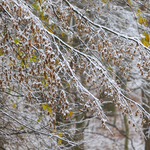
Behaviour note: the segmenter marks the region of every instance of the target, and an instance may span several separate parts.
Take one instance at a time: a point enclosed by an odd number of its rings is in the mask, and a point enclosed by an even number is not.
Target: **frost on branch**
[[[86,9],[80,9],[74,4],[69,3],[67,0],[61,1],[40,0],[34,1],[12,0],[0,1],[0,22],[1,20],[0,29],[1,33],[0,38],[0,91],[1,95],[0,106],[0,110],[2,115],[3,127],[1,134],[8,141],[8,145],[12,143],[23,142],[22,149],[28,142],[30,149],[34,145],[38,147],[46,143],[45,147],[55,147],[59,148],[68,147],[73,147],[84,142],[79,143],[75,137],[78,129],[74,127],[81,121],[85,122],[83,133],[87,123],[86,119],[90,116],[97,117],[101,120],[102,127],[110,129],[105,123],[108,119],[103,109],[103,97],[111,98],[113,102],[121,113],[126,116],[133,125],[138,127],[133,117],[135,112],[132,108],[133,104],[136,108],[136,113],[143,119],[143,115],[149,118],[149,113],[144,110],[141,105],[130,98],[131,90],[126,87],[127,82],[132,80],[132,62],[134,61],[141,76],[149,79],[150,62],[149,49],[136,39],[122,35],[115,31],[113,31],[106,26],[101,26],[98,20],[91,19]],[[77,120],[77,116],[83,114],[81,120]],[[29,142],[32,138],[32,143]]]

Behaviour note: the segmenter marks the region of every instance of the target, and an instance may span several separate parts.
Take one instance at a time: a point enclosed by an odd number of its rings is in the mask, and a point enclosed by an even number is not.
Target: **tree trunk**
[[[145,83],[143,83],[142,96],[143,107],[149,114],[150,112],[150,94],[147,92],[150,92],[150,81],[145,80]],[[144,133],[146,137],[145,142],[145,150],[150,150],[150,135],[148,135],[150,129],[149,128],[149,124],[148,126],[149,121],[147,117],[144,118],[146,122],[143,126]]]
[[[125,132],[126,138],[125,136],[125,141],[124,150],[128,150],[129,148],[128,149],[129,137],[128,139],[129,135],[129,129],[127,117],[125,114],[124,119]],[[121,84],[121,88],[126,91],[127,87],[127,82],[125,78],[125,76],[124,78],[122,74],[118,74],[118,75],[122,81],[125,81]]]
[[[77,143],[80,142],[82,143],[78,145],[77,144],[74,148],[73,146],[73,150],[84,150],[84,142],[83,144],[84,138],[84,130],[86,125],[85,124],[85,120],[86,112],[81,112],[81,113],[75,116],[76,122],[76,130],[75,134],[74,139]],[[85,79],[85,77],[82,72],[80,76],[81,82],[85,87],[84,81]],[[77,103],[79,103],[80,99],[80,97],[79,99],[77,95],[76,94],[75,103],[79,104]],[[77,112],[80,108],[80,107],[78,104],[77,110]]]
[[[2,134],[0,134],[0,150],[5,150],[4,147],[5,138],[4,138]],[[3,130],[3,127],[4,125],[2,117],[3,115],[4,114],[0,113],[0,129]],[[0,101],[1,104],[3,102],[1,101]],[[2,109],[1,106],[0,109]]]
[[[84,120],[85,116],[85,112],[83,113],[82,113],[74,118],[76,118],[76,123],[77,121],[76,126],[76,132],[74,138],[75,141],[78,142],[83,142],[84,138],[84,131],[83,133],[85,126],[85,121]],[[82,143],[78,145],[74,147],[73,146],[73,150],[83,150],[84,148],[84,143]],[[80,120],[84,119],[83,120],[83,121]],[[78,123],[79,122],[81,123]]]
[[[129,129],[128,125],[127,118],[128,117],[124,116],[124,120],[125,128],[125,133],[127,137],[125,139],[125,146],[124,150],[128,150],[128,138],[127,138],[129,135]]]

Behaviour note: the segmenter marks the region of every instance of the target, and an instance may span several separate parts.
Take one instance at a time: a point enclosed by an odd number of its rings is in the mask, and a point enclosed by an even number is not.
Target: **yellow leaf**
[[[57,27],[55,23],[52,23],[50,26],[50,27],[53,31],[57,29]]]
[[[131,0],[128,0],[128,4],[132,7],[132,3]]]
[[[66,86],[68,89],[70,87],[70,83],[67,83]]]
[[[44,11],[43,11],[41,12],[40,13],[40,18],[48,24],[45,25],[49,26],[49,25],[48,22],[49,24],[49,19],[48,15],[44,15]]]
[[[137,13],[136,13],[137,17],[141,14]]]
[[[12,66],[13,64],[12,60],[9,64],[9,66]]]
[[[61,31],[61,36],[63,36],[67,34],[63,31]]]
[[[45,109],[51,114],[52,113],[52,109],[45,103],[46,104],[42,104],[43,109]]]
[[[23,53],[24,55],[24,52],[18,52],[16,55],[17,59],[20,60],[21,58],[20,57]]]
[[[59,138],[57,144],[58,146],[62,144],[62,140],[60,139]]]
[[[15,43],[16,44],[20,42],[19,38],[15,37],[14,41]]]
[[[59,139],[58,140],[57,145],[61,145],[62,143],[62,139],[57,138]],[[60,137],[62,137],[63,133],[61,130],[58,135]]]
[[[42,104],[43,109],[46,109],[47,108],[47,104]]]
[[[144,39],[148,42],[149,42],[149,34],[144,31],[143,34],[145,37]]]
[[[108,68],[108,70],[112,71],[112,69],[110,65],[106,68]]]
[[[64,36],[64,32],[62,30],[61,32],[61,36]]]
[[[21,66],[25,65],[24,64],[23,60],[21,60]]]
[[[71,109],[69,112],[69,116],[72,116],[73,115],[73,111]]]
[[[63,134],[62,133],[64,132],[60,131],[58,135],[58,136],[62,137]]]
[[[141,40],[141,41],[144,46],[148,47],[149,46],[149,42],[144,39],[143,37]]]
[[[144,26],[147,26],[148,24],[147,20],[144,18],[143,17],[143,22]]]
[[[148,25],[147,19],[146,21],[146,18],[145,18],[141,16],[140,16],[138,20],[138,22],[142,25],[143,23],[145,27],[146,26]]]
[[[16,103],[13,103],[12,107],[15,108],[16,107]]]
[[[40,122],[40,119],[37,119],[37,122]]]
[[[37,56],[33,54],[29,59],[31,59],[29,60],[34,62],[38,60],[38,57]]]
[[[0,51],[0,56],[4,55],[3,54],[3,51],[1,49]]]
[[[48,29],[49,32],[54,33],[51,29]]]
[[[19,55],[17,53],[17,56],[16,56],[19,61],[21,59]]]
[[[139,23],[142,24],[143,24],[143,17],[141,15],[138,20]]]
[[[46,81],[45,86],[48,86],[48,83]]]
[[[52,109],[51,108],[47,106],[47,111],[51,114],[52,113]]]
[[[20,126],[22,127],[19,127],[19,129],[24,129],[24,126]]]
[[[57,57],[55,61],[55,65],[56,67],[59,63],[60,62],[58,58]]]
[[[39,116],[38,120],[37,118],[37,123],[40,122],[42,116]]]
[[[110,1],[108,0],[102,0],[103,3],[108,3]]]
[[[36,2],[31,5],[35,10],[39,10],[40,8],[37,2]]]
[[[141,12],[141,9],[139,7],[137,11],[140,15]]]
[[[44,11],[40,11],[42,12],[39,12],[40,19],[44,20]]]

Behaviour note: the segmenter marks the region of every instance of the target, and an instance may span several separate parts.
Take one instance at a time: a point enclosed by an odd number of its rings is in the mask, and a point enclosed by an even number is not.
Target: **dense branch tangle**
[[[130,62],[135,59],[137,55],[142,56],[141,63],[137,64],[142,76],[150,78],[150,57],[143,45],[131,38],[125,38],[114,32],[107,32],[109,29],[97,25],[86,17],[83,17],[82,13],[87,14],[86,10],[80,13],[67,1],[64,2],[60,1],[57,2],[48,0],[38,0],[31,5],[30,3],[22,0],[3,0],[0,2],[1,22],[0,28],[1,32],[0,39],[0,60],[1,64],[0,68],[1,102],[0,111],[8,117],[3,117],[4,122],[17,120],[17,122],[8,125],[8,128],[14,128],[14,130],[3,130],[3,134],[8,134],[13,135],[13,131],[17,134],[21,133],[19,130],[25,130],[22,133],[37,133],[40,135],[48,135],[59,148],[56,138],[53,134],[59,135],[60,129],[68,134],[72,134],[72,129],[66,130],[61,128],[59,123],[56,119],[57,114],[61,115],[63,119],[61,121],[67,124],[70,120],[73,121],[73,117],[70,113],[70,108],[77,113],[83,111],[88,111],[102,118],[102,126],[106,127],[105,123],[107,119],[102,108],[102,102],[99,98],[102,93],[108,97],[112,97],[114,101],[123,114],[126,114],[135,127],[134,119],[132,120],[133,113],[132,110],[132,105],[136,105],[137,109],[136,115],[138,112],[142,119],[143,115],[150,116],[140,105],[129,98],[130,90],[121,89],[121,85],[124,85],[126,80],[130,80],[131,67]],[[67,142],[73,147],[76,143],[70,141],[64,137],[59,138]],[[80,99],[79,103],[73,104],[75,100],[74,91]],[[120,72],[124,75],[122,79],[115,72]],[[76,110],[76,105],[80,105],[81,110]],[[82,82],[81,75],[85,76]],[[141,68],[146,68],[146,72]],[[19,125],[21,128],[17,129]]]

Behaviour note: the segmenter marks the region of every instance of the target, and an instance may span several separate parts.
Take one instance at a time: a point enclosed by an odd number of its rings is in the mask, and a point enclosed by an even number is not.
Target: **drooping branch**
[[[100,25],[96,23],[95,23],[81,13],[78,11],[80,10],[78,10],[71,4],[70,4],[68,0],[62,0],[66,2],[68,6],[72,8],[72,10],[82,17],[84,19],[89,22],[89,23],[97,28],[104,29],[104,30],[109,32],[113,34],[118,36],[119,37],[123,37],[121,38],[127,39],[133,41],[139,45],[143,45],[141,46],[144,47],[150,55],[150,48],[147,47],[142,44],[140,40],[134,37],[130,37],[119,33],[110,29],[111,28],[108,28],[105,26]]]

